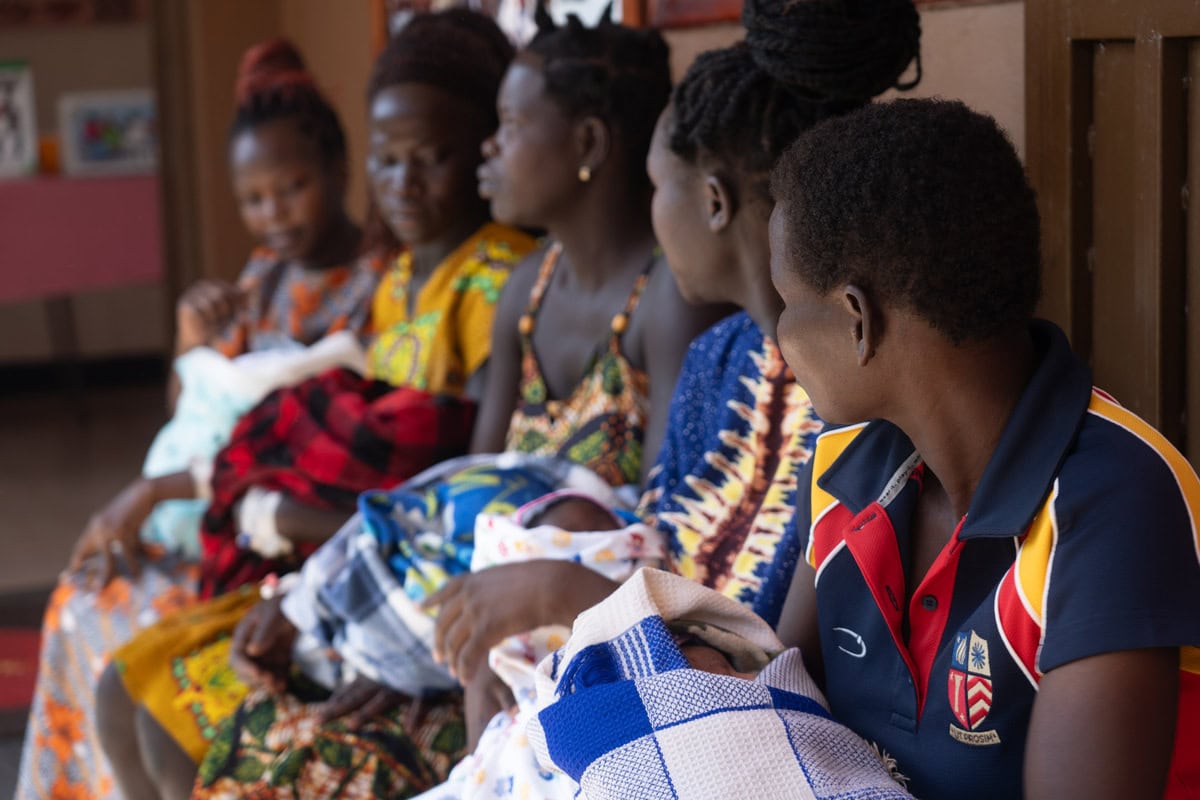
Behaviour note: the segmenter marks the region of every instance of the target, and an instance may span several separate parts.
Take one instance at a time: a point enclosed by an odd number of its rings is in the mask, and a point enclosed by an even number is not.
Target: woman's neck
[[[343,212],[331,225],[318,247],[305,258],[296,259],[295,263],[305,270],[316,272],[322,271],[347,264],[357,256],[361,243],[361,229]]]
[[[631,197],[627,191],[623,198],[607,197],[598,190],[562,217],[547,224],[547,232],[562,245],[565,264],[573,280],[587,289],[597,289],[635,260],[642,266],[654,249],[656,242],[647,205],[643,198]]]
[[[412,272],[415,277],[424,277],[432,274],[445,259],[465,242],[488,221],[487,211],[480,210],[476,213],[464,215],[450,231],[433,241],[415,244],[408,247],[412,257]]]
[[[1010,418],[1037,366],[1037,354],[1030,335],[1025,331],[994,342],[956,348],[946,345],[941,353],[931,352],[920,358],[909,359],[909,364],[928,363],[936,365],[918,375],[910,375],[904,384],[913,387],[903,400],[905,407],[886,417],[907,434],[927,467],[937,476],[958,519],[964,516]]]
[[[755,224],[749,224],[735,233],[737,254],[736,261],[737,269],[730,272],[735,285],[731,287],[731,301],[746,311],[765,336],[774,339],[779,316],[783,308],[783,302],[776,291],[770,278],[770,253],[768,243],[768,211],[750,220]],[[754,213],[754,209],[745,208],[744,212]]]

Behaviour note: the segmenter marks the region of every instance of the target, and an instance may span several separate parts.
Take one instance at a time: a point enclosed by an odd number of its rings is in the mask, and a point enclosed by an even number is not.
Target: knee
[[[150,778],[155,784],[163,800],[189,797],[198,766],[168,732],[164,729],[147,709],[139,706],[134,713],[137,736],[141,747],[144,765]]]

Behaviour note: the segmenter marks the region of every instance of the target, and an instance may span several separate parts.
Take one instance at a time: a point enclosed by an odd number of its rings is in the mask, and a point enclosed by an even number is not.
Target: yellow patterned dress
[[[649,380],[645,372],[632,366],[622,349],[621,338],[645,288],[655,258],[637,279],[622,312],[614,317],[606,348],[597,355],[570,396],[562,400],[549,399],[547,386],[532,341],[538,313],[561,254],[561,244],[555,244],[546,254],[526,312],[519,323],[522,358],[519,402],[510,423],[506,449],[537,455],[559,455],[590,468],[615,487],[640,484],[642,446],[649,405]]]
[[[534,247],[533,240],[516,230],[490,222],[443,261],[427,279],[416,296],[413,315],[409,315],[409,287],[412,277],[412,258],[404,252],[381,281],[373,302],[372,325],[375,335],[368,352],[368,369],[370,376],[397,386],[409,386],[433,393],[462,395],[470,375],[488,359],[491,349],[491,332],[495,305],[508,278],[511,266]]]
[[[489,358],[495,305],[515,263],[535,246],[533,239],[516,230],[490,222],[443,260],[425,282],[415,299],[413,316],[408,314],[411,258],[401,254],[379,285],[374,298],[371,323],[374,336],[368,350],[368,373],[397,387],[412,387],[436,394],[462,394],[469,376]],[[147,629],[112,655],[132,700],[145,707],[197,763],[203,758],[216,734],[219,723],[234,714],[248,691],[228,666],[229,635],[243,615],[257,600],[257,590],[230,593],[166,618]]]

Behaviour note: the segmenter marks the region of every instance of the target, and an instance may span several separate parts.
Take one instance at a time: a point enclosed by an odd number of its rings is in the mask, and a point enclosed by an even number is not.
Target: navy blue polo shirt
[[[831,430],[821,435],[796,507],[808,517],[805,557],[816,571],[816,596],[828,698],[835,716],[895,759],[915,795],[926,799],[1020,797],[1027,730],[1041,675],[1067,662],[1106,652],[1164,646],[1181,648],[1181,707],[1169,796],[1200,792],[1200,650],[1200,539],[1200,482],[1186,460],[1151,427],[1091,385],[1090,375],[1057,327],[1038,321],[1033,329],[1041,361],[1004,431],[965,517],[918,588],[905,587],[911,549],[910,528],[925,466],[901,430],[881,421]]]

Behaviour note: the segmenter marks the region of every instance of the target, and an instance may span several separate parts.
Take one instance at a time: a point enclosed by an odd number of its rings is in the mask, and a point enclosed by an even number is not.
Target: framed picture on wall
[[[131,90],[67,93],[59,99],[59,133],[63,173],[70,175],[141,174],[154,171],[157,164],[158,137],[155,104],[151,90]]]
[[[0,61],[0,177],[11,177],[31,174],[36,171],[38,162],[38,150],[32,72],[27,62],[18,60]]]

